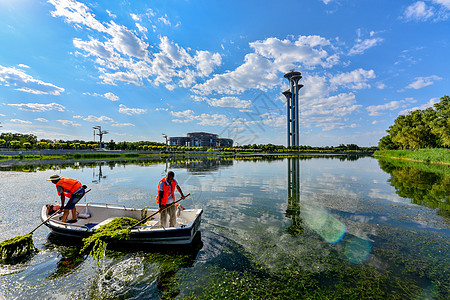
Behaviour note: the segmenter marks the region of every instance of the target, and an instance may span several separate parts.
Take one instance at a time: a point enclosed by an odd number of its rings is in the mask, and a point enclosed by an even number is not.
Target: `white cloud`
[[[433,0],[433,2],[440,4],[445,7],[445,8],[450,10],[450,0]]]
[[[306,69],[313,69],[317,67],[327,68],[331,67],[339,62],[339,58],[337,54],[329,54],[324,48],[328,48],[332,51],[334,51],[329,40],[319,36],[299,36],[296,40],[290,39],[281,40],[277,38],[268,38],[264,40],[250,43],[249,46],[255,51],[244,56],[244,62],[233,71],[228,71],[222,74],[215,74],[214,77],[203,83],[194,85],[193,89],[196,93],[207,95],[214,93],[225,94],[238,94],[253,89],[257,89],[265,91],[281,84],[279,73],[287,71],[299,65]]]
[[[375,46],[383,41],[385,39],[379,38],[370,38],[372,39],[368,39],[362,40],[358,39],[356,44],[350,49],[349,54],[350,55],[355,55],[362,54],[368,49]]]
[[[103,97],[111,101],[118,101],[119,99],[119,97],[113,93],[112,92],[108,92],[106,93],[102,96],[105,96]]]
[[[64,126],[69,127],[77,127],[82,125],[69,120],[56,120],[59,122]]]
[[[343,73],[338,75],[333,76],[330,80],[330,83],[335,86],[344,86],[351,89],[357,89],[370,88],[370,84],[366,83],[370,79],[376,78],[375,72],[372,70],[365,70],[360,68],[347,73]]]
[[[390,110],[388,111],[393,111],[402,108],[406,107],[409,102],[413,102],[413,100],[411,99],[404,99],[406,100],[393,101],[380,105],[372,105],[365,108],[369,112],[369,116],[381,116],[383,111]]]
[[[267,125],[273,127],[286,127],[287,119],[286,115],[285,114],[281,114],[270,112],[268,112],[260,115],[261,121],[264,125]]]
[[[118,17],[110,11],[108,10],[106,10],[107,13],[110,17],[115,19],[116,18]]]
[[[171,24],[171,23],[168,19],[167,15],[163,16],[162,16],[158,18],[159,21],[166,25],[170,26]]]
[[[116,127],[133,127],[136,125],[129,123],[113,123],[115,124],[111,124],[111,126]]]
[[[0,83],[6,86],[12,86],[16,88],[16,90],[34,94],[39,94],[60,95],[65,90],[51,83],[47,83],[37,79],[35,79],[31,76],[27,74],[22,70],[11,67],[5,67],[0,65]]]
[[[441,77],[434,75],[426,77],[416,77],[414,82],[413,82],[406,87],[406,88],[411,89],[418,89],[434,84],[434,81],[437,81],[442,79]]]
[[[95,96],[98,97],[102,97],[111,101],[118,101],[120,98],[118,96],[111,92],[108,92],[104,94],[92,93],[82,93],[85,95]]]
[[[36,112],[40,112],[49,111],[53,110],[62,112],[65,111],[65,107],[62,105],[55,103],[46,104],[36,103],[24,103],[20,104],[8,104],[9,106],[18,107],[19,110]]]
[[[426,3],[422,1],[418,1],[413,4],[409,6],[408,6],[404,12],[404,18],[407,20],[424,21],[428,20],[434,16],[435,15],[434,8],[430,7],[428,7]]]
[[[229,119],[225,115],[219,114],[205,114],[195,115],[194,111],[190,110],[184,110],[186,111],[172,112],[171,111],[171,115],[177,118],[172,120],[173,122],[180,123],[185,123],[190,122],[195,120],[200,121],[196,124],[207,126],[223,126],[229,123]]]
[[[219,99],[213,98],[207,99],[207,103],[211,106],[218,107],[228,107],[245,109],[251,107],[252,103],[250,100],[242,100],[236,97],[223,97]]]
[[[120,104],[119,107],[119,113],[125,114],[130,116],[135,115],[148,113],[146,109],[133,108],[129,108],[122,104]]]
[[[46,123],[49,121],[47,119],[43,118],[37,118],[34,120],[41,122]]]
[[[406,109],[399,112],[400,115],[404,115],[410,112],[418,110],[424,110],[430,107],[431,107],[435,106],[433,105],[439,102],[441,100],[438,98],[432,98],[426,103],[420,106]]]
[[[33,122],[24,120],[18,119],[10,119],[10,122],[14,123],[27,124],[33,124],[31,123]]]
[[[82,119],[89,122],[113,122],[113,119],[109,118],[110,117],[102,116],[98,117],[91,115],[87,116],[89,117]]]

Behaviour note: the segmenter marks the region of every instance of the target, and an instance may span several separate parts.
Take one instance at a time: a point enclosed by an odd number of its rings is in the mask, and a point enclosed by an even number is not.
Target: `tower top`
[[[296,79],[298,80],[302,78],[301,73],[301,72],[291,70],[291,71],[285,74],[284,77],[290,81],[292,79]]]

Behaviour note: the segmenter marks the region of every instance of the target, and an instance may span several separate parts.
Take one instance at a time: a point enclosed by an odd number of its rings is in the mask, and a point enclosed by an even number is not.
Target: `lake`
[[[326,156],[214,158],[90,162],[70,162],[58,164],[8,166],[0,163],[0,241],[29,232],[40,223],[39,212],[42,205],[60,203],[54,185],[45,180],[54,173],[79,180],[92,190],[82,202],[118,204],[136,208],[155,207],[156,185],[168,170],[172,170],[184,193],[192,194],[180,204],[187,208],[203,208],[201,235],[188,247],[153,247],[149,249],[110,249],[99,265],[91,258],[79,254],[80,242],[55,236],[43,225],[32,235],[39,252],[24,262],[14,265],[0,265],[0,298],[13,299],[186,299],[249,299],[272,298],[286,299],[303,298],[347,298],[448,299],[450,294],[450,167],[408,163],[365,156]]]

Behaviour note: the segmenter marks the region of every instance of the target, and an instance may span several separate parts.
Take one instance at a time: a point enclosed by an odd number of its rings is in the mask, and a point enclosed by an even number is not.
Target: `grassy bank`
[[[450,165],[450,149],[419,149],[417,150],[387,150],[377,151],[373,154],[376,156],[386,157],[413,161],[431,163],[445,164]]]

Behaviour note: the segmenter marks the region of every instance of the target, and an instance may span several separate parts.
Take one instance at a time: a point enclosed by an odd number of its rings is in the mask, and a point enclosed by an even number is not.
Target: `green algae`
[[[95,259],[96,259],[97,263],[103,258],[108,243],[113,243],[128,240],[131,232],[130,226],[136,224],[137,220],[132,218],[124,217],[119,217],[114,219],[110,222],[102,226],[98,229],[92,235],[88,237],[83,239],[84,244],[79,253],[87,253]]]
[[[9,263],[15,263],[25,258],[33,253],[37,251],[37,249],[33,243],[32,234],[26,234],[28,235],[19,236],[3,241],[0,245],[0,262]]]

